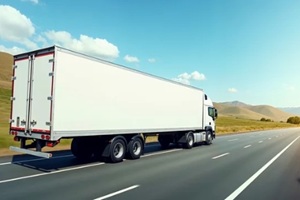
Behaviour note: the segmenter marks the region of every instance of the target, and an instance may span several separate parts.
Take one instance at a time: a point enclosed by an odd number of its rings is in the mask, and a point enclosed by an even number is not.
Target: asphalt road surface
[[[300,199],[300,128],[256,132],[218,137],[211,146],[199,145],[189,150],[178,148],[172,148],[165,150],[160,150],[159,144],[151,144],[146,147],[146,152],[140,160],[126,160],[122,163],[110,164],[99,162],[81,163],[76,160],[69,151],[54,152],[54,157],[50,159],[39,158],[26,155],[0,158],[0,199],[6,200],[11,199],[73,199],[80,199],[91,200],[95,199],[128,200],[140,199],[145,200],[176,200],[223,199],[231,200],[236,199],[273,199],[295,200]]]

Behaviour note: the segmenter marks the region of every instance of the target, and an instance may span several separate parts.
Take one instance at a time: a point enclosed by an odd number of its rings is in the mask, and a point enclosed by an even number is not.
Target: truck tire
[[[94,153],[93,150],[93,145],[88,141],[91,141],[87,138],[75,138],[72,140],[71,147],[71,151],[74,156],[78,159],[82,161],[88,161],[92,159]]]
[[[109,161],[111,161],[113,163],[121,162],[125,156],[126,152],[126,147],[125,143],[122,139],[118,138],[119,139],[114,140],[111,144],[109,156]]]
[[[191,149],[193,147],[194,143],[194,138],[193,133],[187,133],[186,138],[186,142],[185,146],[187,149]]]
[[[206,134],[206,139],[205,144],[207,145],[211,145],[212,143],[213,137],[211,131],[207,131]]]
[[[143,143],[141,139],[136,137],[137,138],[133,138],[128,144],[128,150],[127,157],[130,159],[139,159],[143,152]]]

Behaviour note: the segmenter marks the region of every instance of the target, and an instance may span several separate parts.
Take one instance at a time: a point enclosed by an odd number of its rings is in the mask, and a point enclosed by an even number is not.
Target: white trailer
[[[54,147],[63,138],[73,138],[71,149],[74,155],[80,159],[88,159],[92,157],[106,157],[112,162],[118,162],[123,160],[124,156],[134,159],[139,158],[143,152],[145,137],[152,134],[158,134],[158,140],[163,147],[167,147],[171,143],[182,143],[188,148],[192,147],[194,143],[203,142],[210,144],[215,136],[215,121],[217,114],[212,102],[200,89],[182,84],[118,65],[92,57],[71,51],[57,46],[46,48],[14,56],[11,105],[10,132],[16,141],[20,141],[20,147],[10,147],[11,150],[49,158],[52,154],[41,151],[44,146]],[[33,140],[32,144],[26,144],[28,140]]]

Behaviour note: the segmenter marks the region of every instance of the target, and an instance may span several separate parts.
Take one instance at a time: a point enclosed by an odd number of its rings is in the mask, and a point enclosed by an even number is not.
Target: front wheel
[[[206,134],[206,139],[205,144],[207,145],[211,145],[212,143],[213,138],[212,135],[211,131],[208,131]]]
[[[194,143],[194,137],[193,133],[188,133],[186,136],[186,142],[185,146],[187,149],[191,149],[193,147]]]

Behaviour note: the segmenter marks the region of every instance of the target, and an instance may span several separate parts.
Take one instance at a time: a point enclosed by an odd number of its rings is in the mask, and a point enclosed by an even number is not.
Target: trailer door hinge
[[[54,62],[54,59],[49,59],[49,63],[50,63]]]
[[[26,125],[26,121],[24,120],[21,121],[21,126],[22,126]]]
[[[15,120],[11,119],[9,121],[10,124],[15,122]]]
[[[51,126],[51,122],[46,122],[46,126]]]
[[[11,79],[12,81],[16,80],[16,76],[12,76]]]
[[[46,98],[49,100],[53,100],[53,97],[51,96]]]
[[[54,72],[50,72],[49,75],[50,76],[54,76]]]
[[[35,126],[37,123],[37,121],[33,120],[34,121],[30,122],[31,126]]]
[[[17,98],[14,97],[11,97],[10,100],[13,101]]]
[[[15,69],[17,68],[17,65],[12,65],[12,68]]]

